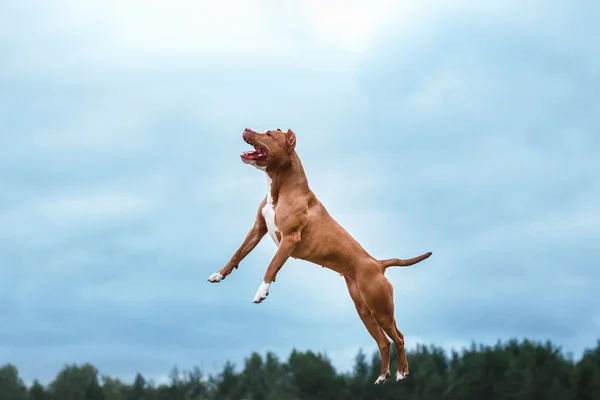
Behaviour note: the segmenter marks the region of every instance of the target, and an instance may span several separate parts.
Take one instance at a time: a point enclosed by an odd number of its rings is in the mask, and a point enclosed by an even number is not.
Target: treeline
[[[543,343],[514,340],[492,346],[474,345],[460,352],[447,353],[437,346],[419,346],[409,353],[410,375],[406,380],[397,383],[391,378],[386,384],[377,386],[373,384],[378,375],[380,364],[379,354],[374,354],[369,360],[362,351],[356,357],[353,371],[345,373],[337,372],[327,357],[319,353],[293,351],[286,361],[280,361],[272,352],[263,356],[255,353],[246,359],[243,367],[238,371],[228,362],[218,376],[206,376],[197,368],[181,372],[176,367],[171,371],[169,383],[157,385],[138,374],[133,382],[124,382],[101,374],[91,365],[69,365],[64,367],[50,384],[45,386],[36,381],[29,387],[23,383],[15,366],[8,364],[0,367],[0,400],[276,400],[377,400],[392,399],[521,400],[600,400],[600,341],[580,359],[575,361],[550,342]]]

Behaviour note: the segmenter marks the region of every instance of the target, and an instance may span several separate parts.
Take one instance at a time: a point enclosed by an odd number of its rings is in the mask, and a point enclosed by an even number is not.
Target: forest
[[[221,372],[215,376],[207,375],[196,367],[183,371],[174,366],[170,373],[168,382],[156,384],[138,373],[132,383],[102,374],[91,364],[65,365],[50,383],[43,384],[36,380],[29,385],[25,384],[16,366],[9,364],[0,365],[0,400],[364,400],[410,399],[503,400],[600,400],[600,340],[576,360],[553,343],[513,339],[490,346],[474,344],[464,350],[447,352],[434,345],[420,345],[408,353],[411,374],[405,381],[395,382],[392,377],[383,385],[373,385],[379,371],[380,361],[378,352],[369,357],[362,350],[357,354],[351,371],[338,372],[325,354],[293,350],[285,360],[280,360],[274,353],[250,354],[239,368],[229,362],[225,363]],[[392,362],[392,373],[396,369]]]

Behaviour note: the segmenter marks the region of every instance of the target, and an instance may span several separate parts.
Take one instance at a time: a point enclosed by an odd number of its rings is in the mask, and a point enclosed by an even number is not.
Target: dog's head
[[[241,137],[249,144],[254,147],[254,151],[247,151],[241,154],[241,158],[244,163],[252,165],[262,170],[266,170],[269,167],[275,167],[287,164],[295,148],[296,142],[296,136],[294,132],[289,129],[285,132],[278,129],[259,132],[246,128]]]

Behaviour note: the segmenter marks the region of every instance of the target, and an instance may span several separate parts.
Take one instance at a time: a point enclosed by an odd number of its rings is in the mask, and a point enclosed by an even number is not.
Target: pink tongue
[[[255,150],[253,151],[247,151],[243,153],[244,156],[252,158],[256,157],[260,155],[259,151]]]

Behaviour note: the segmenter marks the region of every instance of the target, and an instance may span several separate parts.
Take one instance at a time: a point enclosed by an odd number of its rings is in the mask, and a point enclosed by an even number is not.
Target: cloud
[[[388,0],[339,2],[335,1],[326,3],[315,1],[277,3],[269,0],[254,1],[240,0],[229,0],[216,4],[206,1],[178,0],[168,3],[157,1],[131,1],[126,4],[115,1],[81,3],[70,0],[61,0],[49,6],[27,1],[5,5],[6,29],[3,36],[6,48],[11,56],[6,68],[17,74],[40,74],[76,78],[83,73],[88,79],[92,73],[95,79],[102,79],[100,73],[116,69],[121,71],[131,69],[162,70],[164,66],[201,65],[216,69],[240,63],[246,66],[262,68],[268,64],[284,67],[298,67],[319,70],[330,64],[338,71],[353,63],[367,47],[378,26],[399,8],[397,4]],[[20,20],[35,24],[36,29],[20,31]],[[33,62],[43,60],[45,65],[43,70],[34,67]],[[17,48],[9,44],[16,39],[24,39]],[[402,6],[401,11],[406,14],[416,7]]]
[[[92,361],[105,373],[126,377],[137,371],[160,378],[175,364],[185,368],[197,363],[215,373],[228,358],[239,364],[252,351],[274,350],[284,358],[293,347],[326,351],[340,369],[350,368],[357,348],[376,349],[356,314],[342,279],[331,271],[294,259],[284,266],[268,300],[257,307],[251,301],[275,247],[267,237],[226,281],[212,286],[205,278],[224,265],[243,240],[266,188],[264,177],[237,159],[246,146],[239,138],[242,128],[294,128],[311,187],[335,218],[378,258],[409,257],[431,250],[435,256],[412,268],[387,270],[395,289],[397,321],[409,345],[432,342],[447,348],[513,336],[550,337],[576,353],[594,341],[600,316],[595,308],[598,255],[598,140],[597,29],[582,4],[546,6],[540,2],[453,3],[452,8],[439,2],[305,2],[282,5],[271,2],[172,2],[84,3],[62,0],[51,6],[11,1],[0,6],[0,49],[6,61],[0,69],[0,131],[0,202],[0,315],[2,319],[0,356],[17,364],[25,378],[51,379],[64,362]]]

